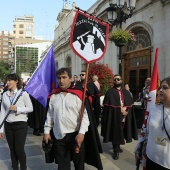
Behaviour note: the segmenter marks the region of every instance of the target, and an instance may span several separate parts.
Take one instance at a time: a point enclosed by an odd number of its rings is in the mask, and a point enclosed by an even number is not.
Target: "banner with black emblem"
[[[109,24],[100,20],[100,19],[94,16],[83,12],[78,10],[75,15],[74,21],[73,22],[71,31],[70,36],[70,43],[72,48],[75,53],[87,63],[95,62],[95,61],[99,60],[103,57],[105,53],[107,48],[108,40]]]

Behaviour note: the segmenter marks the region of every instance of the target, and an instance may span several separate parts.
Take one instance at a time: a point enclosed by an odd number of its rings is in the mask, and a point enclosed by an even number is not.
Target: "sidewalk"
[[[28,170],[57,170],[57,165],[54,163],[50,164],[46,164],[44,160],[44,151],[43,151],[41,146],[42,140],[42,136],[36,136],[32,135],[32,129],[28,128],[28,133],[25,147],[27,158],[27,162]],[[11,164],[8,146],[5,139],[1,140],[0,141],[0,170],[10,170],[11,168]],[[102,161],[105,168],[103,169],[112,170],[120,170],[116,166],[103,155],[101,155]],[[97,169],[91,166],[87,165],[85,167],[86,170],[95,170]],[[74,170],[74,166],[72,166],[72,169]]]
[[[27,158],[27,162],[28,170],[57,170],[57,165],[53,163],[51,164],[46,164],[44,160],[44,151],[43,151],[41,146],[42,140],[42,136],[36,136],[32,135],[32,129],[28,128],[28,133],[25,147]],[[135,169],[134,155],[133,152],[134,148],[136,144],[136,141],[129,144],[127,144],[122,147],[124,152],[120,154],[120,159],[115,161],[116,160],[113,160],[111,156],[112,150],[111,144],[102,144],[104,153],[100,155],[102,160],[104,170],[131,170]],[[11,170],[11,164],[8,146],[6,142],[6,139],[2,139],[1,141],[0,139],[0,170]],[[85,166],[85,170],[95,170],[97,169],[93,167],[86,164]],[[72,164],[72,170],[74,170],[74,166]]]

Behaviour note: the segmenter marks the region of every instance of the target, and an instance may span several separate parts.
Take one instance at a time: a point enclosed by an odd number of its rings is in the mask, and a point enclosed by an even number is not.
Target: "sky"
[[[53,40],[54,38],[54,30],[56,24],[57,26],[57,22],[56,19],[59,13],[62,9],[65,2],[68,2],[70,10],[72,7],[72,2],[75,2],[78,7],[84,10],[86,10],[92,6],[97,0],[6,0],[0,0],[1,7],[0,14],[0,31],[12,31],[13,29],[13,20],[14,22],[16,16],[24,16],[29,15],[34,16],[35,25],[35,36],[41,36],[46,40]]]

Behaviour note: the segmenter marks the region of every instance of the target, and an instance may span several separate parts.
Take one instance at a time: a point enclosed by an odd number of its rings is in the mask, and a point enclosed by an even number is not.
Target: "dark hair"
[[[71,78],[72,78],[71,70],[68,68],[64,68],[64,67],[60,69],[56,72],[56,74],[57,76],[63,74],[63,73],[67,73],[70,79]]]
[[[22,83],[20,78],[18,74],[14,73],[7,75],[6,80],[6,81],[11,80],[18,81],[17,86],[18,89],[21,89],[22,87]]]
[[[166,81],[169,87],[170,87],[170,76],[167,77],[162,80],[161,80],[160,84],[162,84],[162,82]]]
[[[87,71],[83,70],[80,72],[84,72],[87,73],[85,72]]]
[[[78,78],[77,74],[76,76],[75,74],[74,77]]]
[[[119,76],[122,78],[123,77],[119,74],[115,74],[114,77]]]

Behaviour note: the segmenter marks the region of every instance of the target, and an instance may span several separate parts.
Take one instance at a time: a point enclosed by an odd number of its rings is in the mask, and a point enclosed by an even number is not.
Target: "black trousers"
[[[120,144],[116,144],[112,143],[114,153],[115,152],[119,152],[120,150]]]
[[[85,149],[84,142],[82,143],[81,148],[79,153],[75,153],[75,147],[76,145],[75,138],[77,134],[77,132],[72,133],[66,134],[66,135],[63,139],[59,140],[56,139],[54,140],[55,156],[57,160],[58,164],[58,170],[71,170],[71,164],[70,166],[71,161],[73,161],[75,168],[75,170],[84,170],[84,165],[85,153]]]
[[[24,148],[27,132],[27,122],[21,121],[17,121],[19,122],[15,122],[11,123],[5,122],[5,132],[8,145],[9,145],[11,158],[12,163],[12,167],[14,170],[18,170],[18,165],[20,162],[20,166],[21,170],[26,170],[26,156]]]
[[[146,164],[146,170],[168,170],[168,169],[154,162],[147,157]]]

